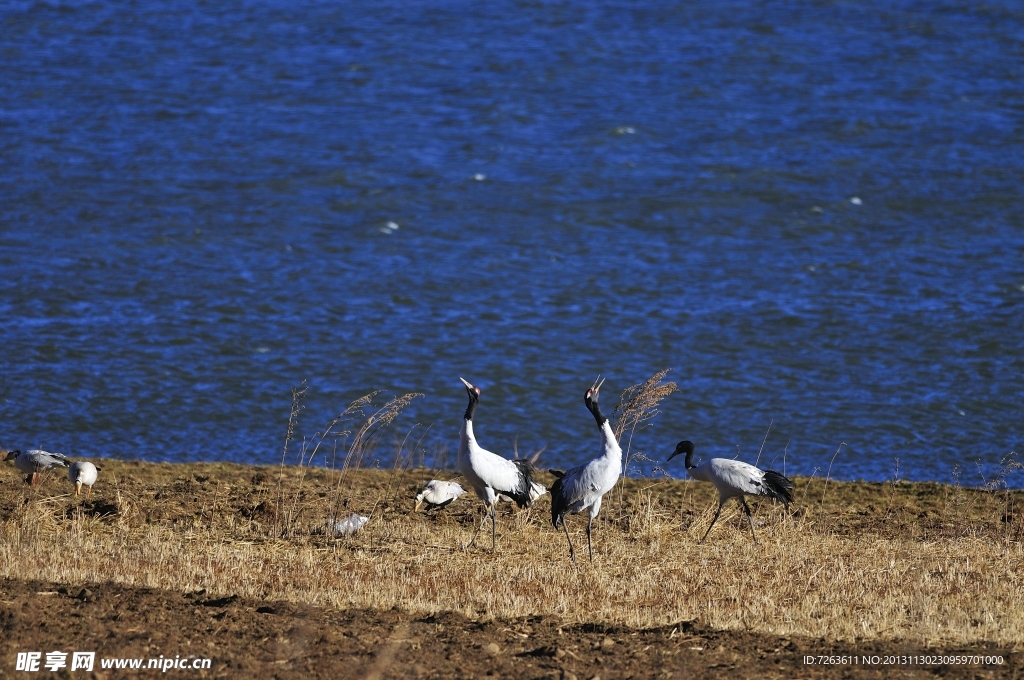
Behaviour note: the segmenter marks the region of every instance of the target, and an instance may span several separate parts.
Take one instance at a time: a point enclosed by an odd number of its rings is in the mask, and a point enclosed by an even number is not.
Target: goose
[[[71,482],[75,484],[75,495],[79,496],[83,485],[87,487],[87,496],[91,495],[91,488],[97,479],[99,468],[90,462],[84,461],[79,461],[72,464],[68,471],[68,476]]]
[[[584,399],[586,406],[596,420],[601,438],[601,453],[596,457],[565,472],[550,470],[557,478],[551,489],[552,503],[551,509],[553,526],[556,530],[561,523],[569,544],[571,560],[575,563],[575,550],[569,535],[565,519],[567,514],[575,514],[590,509],[587,527],[588,551],[593,562],[592,539],[592,523],[600,512],[603,496],[612,489],[620,477],[622,452],[608,420],[601,412],[598,404],[599,391],[605,380],[599,379],[586,391]]]
[[[508,460],[481,447],[476,440],[473,428],[473,418],[482,391],[461,377],[469,398],[460,433],[460,443],[457,457],[459,470],[484,504],[485,516],[466,548],[472,547],[489,513],[492,523],[492,554],[496,546],[496,503],[498,494],[503,494],[511,499],[520,507],[528,507],[532,503],[530,492],[533,488],[532,472],[534,466],[526,459]]]
[[[750,510],[745,500],[745,495],[765,496],[781,502],[787,509],[792,500],[793,483],[783,475],[773,470],[762,470],[752,465],[733,459],[713,458],[698,466],[693,465],[694,446],[692,442],[685,440],[679,442],[666,462],[678,455],[685,454],[684,464],[689,475],[693,479],[712,483],[719,492],[719,503],[714,518],[699,543],[703,543],[717,519],[725,502],[734,497],[738,499],[747,517],[755,545],[757,541]]]
[[[71,463],[65,455],[60,453],[51,453],[36,449],[23,452],[17,450],[8,452],[5,460],[14,462],[16,467],[29,475],[26,480],[30,485],[35,486],[42,481],[39,473],[59,467],[69,467]]]

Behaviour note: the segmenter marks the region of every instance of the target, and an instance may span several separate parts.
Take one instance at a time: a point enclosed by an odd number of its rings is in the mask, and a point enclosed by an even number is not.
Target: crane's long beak
[[[413,512],[419,512],[421,509],[425,504],[423,499],[416,499],[416,503]]]
[[[464,379],[460,377],[460,381],[469,389],[471,390],[475,389],[473,385]]]
[[[75,496],[79,496],[81,491],[82,485],[83,485],[81,481],[77,481],[75,485]]]

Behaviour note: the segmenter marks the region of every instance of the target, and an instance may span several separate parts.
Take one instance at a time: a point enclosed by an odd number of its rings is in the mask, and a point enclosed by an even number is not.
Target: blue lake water
[[[563,467],[597,453],[597,434],[581,397],[597,374],[607,376],[602,401],[610,411],[619,391],[668,366],[681,387],[632,448],[661,461],[681,438],[692,439],[701,454],[754,459],[772,422],[760,461],[794,473],[877,480],[899,478],[982,484],[1022,442],[1024,421],[1024,10],[1017,2],[489,2],[7,2],[0,16],[0,446],[149,460],[279,462],[294,384],[309,381],[299,435],[311,435],[349,401],[372,390],[425,393],[390,429],[392,438],[409,434],[428,464],[454,451],[466,396],[459,375],[484,387],[476,425],[481,443],[498,452],[545,450],[540,464]],[[380,464],[390,464],[391,439],[381,439]],[[1022,487],[1024,472],[1005,479]]]

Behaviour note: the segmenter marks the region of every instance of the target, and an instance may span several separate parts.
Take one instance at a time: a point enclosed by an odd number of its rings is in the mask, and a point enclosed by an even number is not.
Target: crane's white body
[[[607,419],[601,426],[602,451],[598,456],[567,471],[562,478],[561,494],[569,514],[577,514],[589,509],[590,519],[596,518],[599,513],[604,495],[612,489],[621,475],[622,467],[621,462],[622,452]]]
[[[435,479],[428,482],[415,498],[416,503],[415,510],[417,511],[424,505],[443,507],[451,503],[467,491],[459,484],[452,481],[444,481]]]
[[[68,471],[69,480],[76,486],[75,495],[80,495],[82,486],[87,486],[87,495],[91,495],[91,489],[97,480],[98,476],[98,469],[93,463],[85,461],[79,461],[72,464]]]
[[[68,467],[72,464],[63,453],[52,453],[41,450],[27,450],[23,452],[19,451],[11,451],[4,460],[13,460],[16,467],[29,475],[28,482],[34,486],[37,482],[37,474],[58,467]]]
[[[494,504],[499,493],[518,489],[522,483],[520,470],[513,462],[483,448],[477,443],[473,430],[472,420],[464,419],[460,439],[460,445],[458,453],[458,468],[483,503],[488,509]]]
[[[718,458],[713,458],[698,466],[687,470],[690,477],[696,480],[709,482],[715,486],[722,502],[735,497],[739,497],[745,494],[756,495],[763,495],[765,471],[754,466],[737,460]]]

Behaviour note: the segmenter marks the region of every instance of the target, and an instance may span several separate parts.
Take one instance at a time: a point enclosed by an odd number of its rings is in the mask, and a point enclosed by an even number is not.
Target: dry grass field
[[[543,620],[563,626],[609,626],[616,630],[718,630],[856,644],[895,642],[933,649],[996,648],[1012,653],[1024,647],[1024,492],[910,483],[847,483],[799,477],[790,513],[765,501],[753,506],[760,545],[753,544],[745,521],[731,502],[705,543],[697,544],[717,504],[710,484],[667,479],[626,479],[608,496],[595,530],[595,561],[569,562],[564,535],[551,528],[548,496],[523,512],[500,506],[497,553],[490,553],[488,535],[467,551],[464,547],[480,517],[480,505],[471,492],[446,508],[411,514],[414,493],[431,477],[453,478],[426,470],[350,470],[343,474],[319,468],[253,467],[221,463],[178,465],[106,460],[92,497],[73,497],[68,481],[52,473],[39,488],[29,488],[10,464],[0,470],[0,576],[13,580],[77,585],[110,583],[168,591],[335,610],[401,611],[421,618],[448,612],[473,622]],[[357,512],[372,518],[354,537],[336,537],[326,532],[328,516]],[[585,544],[583,515],[569,519],[577,546]]]

